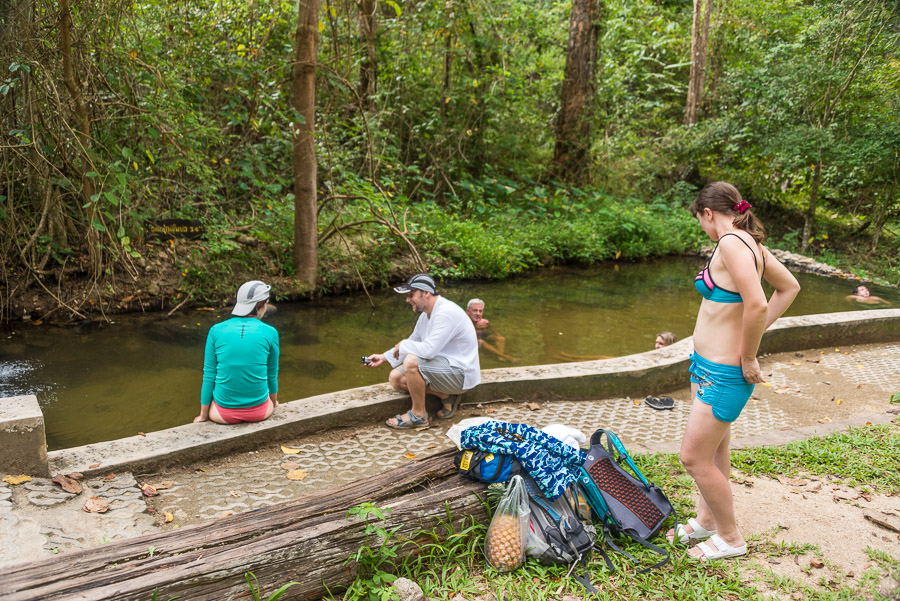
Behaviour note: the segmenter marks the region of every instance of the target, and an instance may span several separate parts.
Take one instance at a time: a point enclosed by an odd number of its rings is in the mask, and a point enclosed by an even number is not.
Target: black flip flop
[[[644,401],[649,407],[659,410],[669,410],[674,408],[675,402],[673,398],[666,396],[661,397],[647,397]]]

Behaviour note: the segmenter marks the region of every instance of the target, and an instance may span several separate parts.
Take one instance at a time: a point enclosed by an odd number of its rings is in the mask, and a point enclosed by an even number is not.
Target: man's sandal
[[[428,414],[426,413],[424,417],[419,417],[412,413],[411,409],[405,414],[399,414],[395,416],[397,424],[392,424],[389,420],[385,422],[388,427],[394,429],[413,429],[425,426],[428,426]]]
[[[678,525],[678,527],[673,538],[669,538],[669,542],[673,544],[676,540],[683,545],[689,545],[692,539],[696,541],[704,540],[716,534],[716,531],[709,531],[702,527],[695,518],[689,518],[687,523],[692,529],[691,533],[686,532],[683,524]]]
[[[455,414],[459,407],[462,395],[456,394],[458,395],[451,395],[442,400],[443,409],[439,413],[438,417],[445,419],[451,418]],[[450,404],[450,409],[446,408],[448,403]]]
[[[746,543],[738,547],[733,547],[717,535],[713,535],[705,542],[698,543],[697,547],[704,554],[700,557],[688,556],[694,559],[704,562],[708,561],[742,556],[747,554],[748,548]]]

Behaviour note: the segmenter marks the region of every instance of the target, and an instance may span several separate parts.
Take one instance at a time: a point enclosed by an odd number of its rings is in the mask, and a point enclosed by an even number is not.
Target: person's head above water
[[[677,341],[677,336],[673,333],[669,331],[663,331],[656,335],[655,345],[655,349],[663,348],[672,344]]]
[[[484,301],[478,298],[472,298],[467,303],[466,308],[466,312],[472,320],[472,321],[476,323],[482,319],[485,305]]]
[[[857,296],[865,298],[870,296],[870,292],[867,287],[868,286],[862,285],[858,285],[853,289],[852,294],[853,296]]]
[[[731,217],[733,225],[737,228],[748,232],[759,244],[765,240],[766,234],[763,225],[753,213],[751,205],[743,199],[740,193],[733,185],[726,182],[714,182],[707,185],[700,191],[690,207],[691,213],[699,219],[707,210]]]
[[[258,313],[259,303],[265,304],[269,297],[270,286],[261,281],[254,280],[243,283],[237,293],[237,301],[232,311],[232,315],[245,316]]]

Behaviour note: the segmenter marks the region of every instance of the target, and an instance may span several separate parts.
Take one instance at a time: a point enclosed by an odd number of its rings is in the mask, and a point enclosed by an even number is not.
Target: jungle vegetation
[[[214,0],[0,0],[0,260],[3,266],[1,319],[17,319],[30,294],[47,294],[79,316],[88,297],[101,303],[152,292],[198,302],[233,292],[234,273],[279,280],[283,295],[296,297],[385,284],[414,268],[442,277],[500,277],[555,262],[589,262],[694,252],[703,240],[685,207],[704,183],[722,178],[736,184],[771,228],[772,243],[887,282],[900,282],[899,182],[900,170],[900,7],[890,0]],[[198,221],[206,234],[200,242],[160,241],[147,234],[149,225],[171,218]],[[157,293],[151,281],[167,253],[179,278]],[[80,281],[80,296],[65,291]]]

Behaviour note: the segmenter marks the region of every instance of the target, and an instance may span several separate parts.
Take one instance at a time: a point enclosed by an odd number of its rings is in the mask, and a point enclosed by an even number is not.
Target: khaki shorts
[[[452,366],[447,358],[442,356],[436,356],[430,360],[418,358],[419,371],[425,381],[428,388],[433,391],[448,394],[461,394],[465,391],[463,387],[465,376],[463,369],[458,367]],[[396,368],[405,375],[404,367],[402,364]]]

